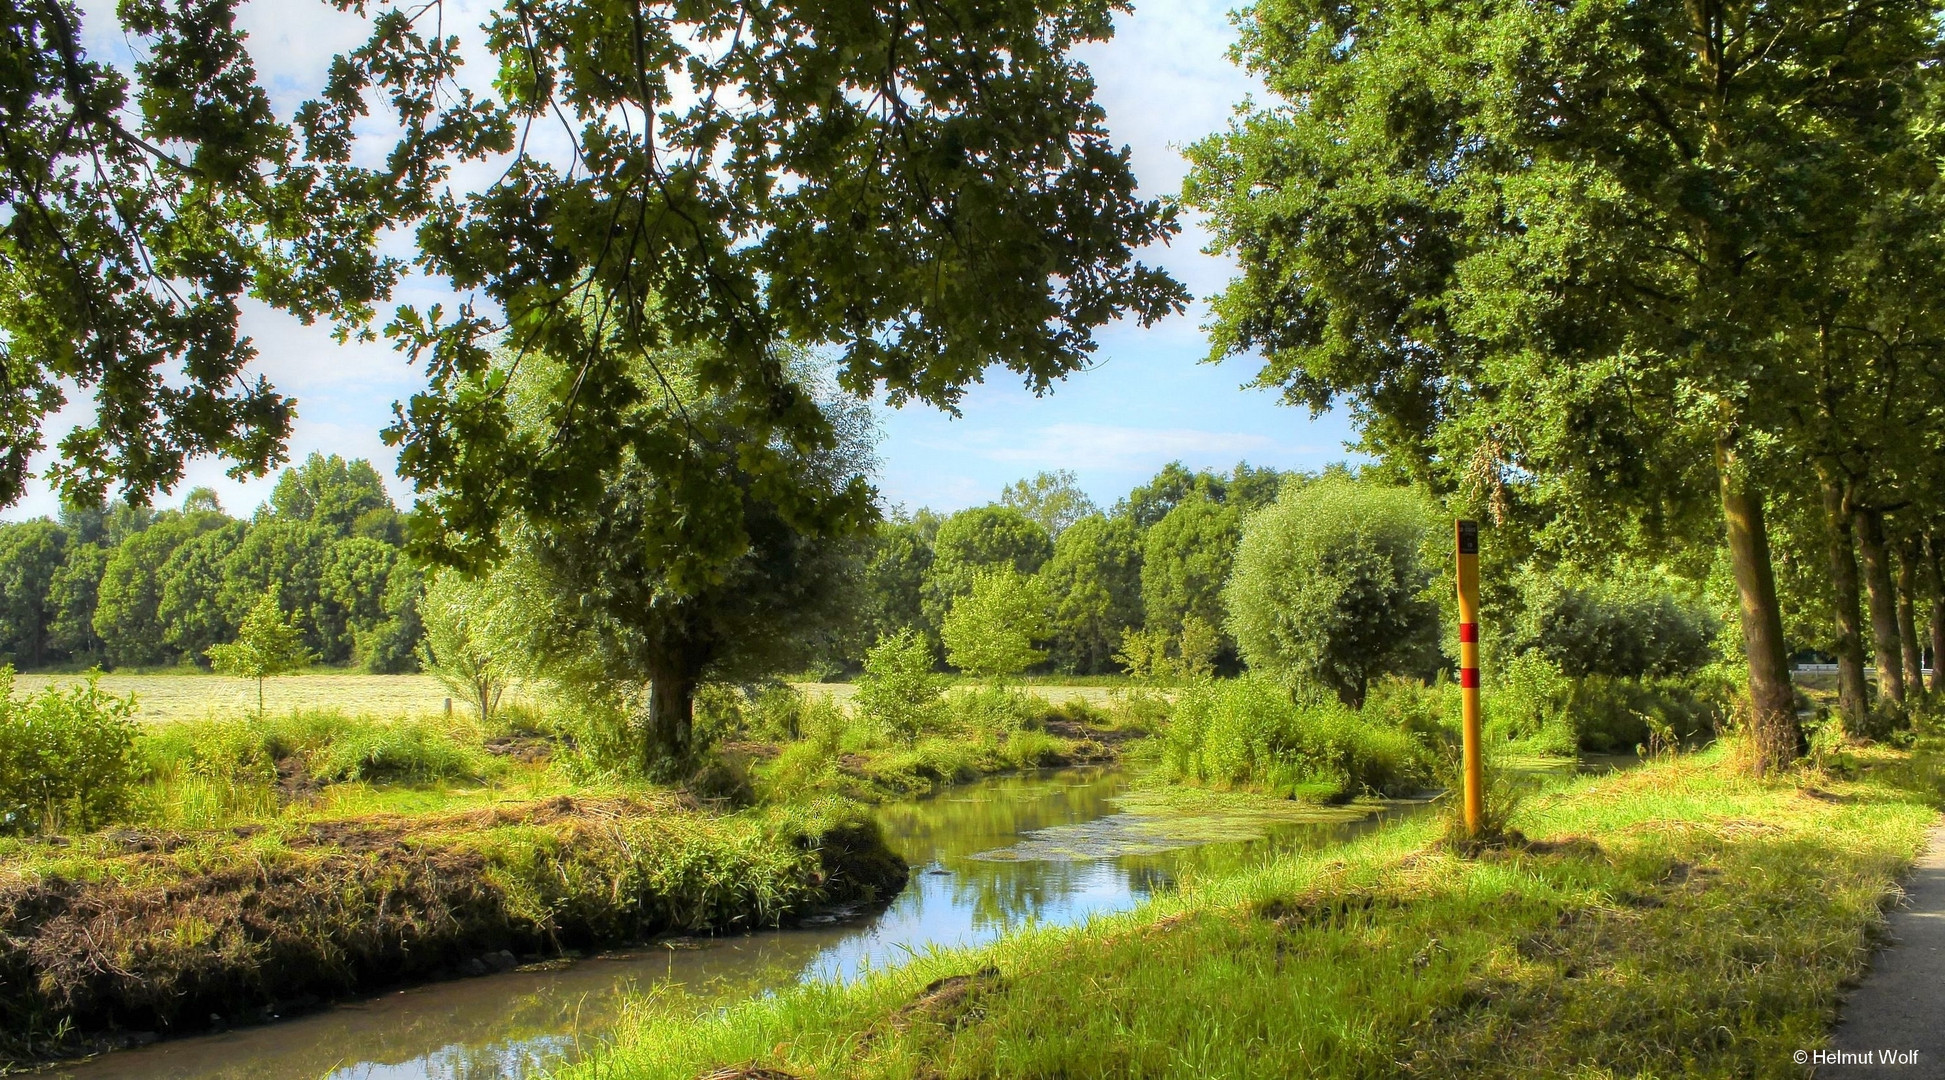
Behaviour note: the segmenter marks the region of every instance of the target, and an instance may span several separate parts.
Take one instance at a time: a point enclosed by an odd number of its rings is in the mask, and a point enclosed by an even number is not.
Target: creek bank
[[[883,904],[903,887],[909,871],[870,819],[835,805],[716,815],[677,795],[643,794],[507,802],[468,812],[283,823],[201,831],[117,830],[83,837],[6,841],[0,856],[0,1062],[44,1059],[283,1015],[387,987],[514,967],[520,962],[675,933],[718,933],[789,924],[829,907]]]
[[[616,1048],[565,1070],[565,1077],[688,1079],[737,1068],[758,1076],[1348,1075],[1523,1076],[1575,1061],[1585,1070],[1670,1075],[1793,1075],[1792,1053],[1824,1044],[1841,987],[1860,973],[1896,882],[1936,818],[1936,791],[1918,791],[1885,775],[1800,774],[1761,782],[1739,774],[1720,750],[1565,784],[1527,797],[1513,822],[1528,839],[1463,857],[1442,841],[1442,819],[1409,821],[1329,850],[1283,853],[1261,865],[1198,875],[1132,912],[1073,927],[1032,930],[977,949],[941,951],[843,987],[810,985],[704,1017],[651,1017],[621,1030]]]

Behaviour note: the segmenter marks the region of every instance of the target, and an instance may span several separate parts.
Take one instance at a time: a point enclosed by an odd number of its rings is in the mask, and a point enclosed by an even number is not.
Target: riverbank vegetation
[[[647,1001],[617,1047],[566,1071],[572,1078],[694,1078],[722,1068],[769,1076],[1328,1075],[1523,1075],[1570,1059],[1585,1068],[1692,1075],[1789,1075],[1793,1051],[1821,1044],[1841,988],[1862,970],[1899,874],[1935,818],[1939,789],[1900,751],[1855,754],[1832,772],[1753,780],[1725,749],[1657,761],[1630,772],[1576,781],[1527,797],[1512,824],[1520,833],[1469,858],[1446,846],[1436,820],[1390,828],[1343,848],[1278,859],[1258,869],[1194,881],[1134,912],[1071,928],[1028,931],[988,949],[933,954],[849,986],[814,984],[708,1016],[659,1016]]]

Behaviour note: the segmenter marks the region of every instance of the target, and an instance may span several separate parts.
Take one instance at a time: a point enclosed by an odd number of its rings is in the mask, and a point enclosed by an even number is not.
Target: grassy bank
[[[784,688],[750,699],[711,702],[705,717],[725,755],[750,774],[755,792],[767,803],[786,803],[833,795],[864,802],[921,796],[948,785],[1008,771],[1115,761],[1129,743],[1148,737],[1163,721],[1168,706],[1155,695],[1121,694],[1099,708],[1075,697],[1054,701],[1025,689],[981,687],[951,689],[910,731],[893,732],[844,701]]]
[[[367,718],[324,711],[250,719],[188,722],[145,728],[133,742],[111,821],[92,831],[73,830],[72,801],[34,817],[39,833],[0,840],[0,1064],[73,1052],[140,1033],[168,1034],[262,1018],[383,986],[476,973],[566,951],[645,939],[662,933],[730,931],[784,923],[816,907],[888,900],[908,873],[867,816],[834,798],[744,809],[602,770],[562,739],[512,732],[483,733],[460,720]]]
[[[1253,1076],[1525,1075],[1566,1070],[1588,1075],[1801,1075],[1790,1054],[1822,1043],[1842,986],[1861,972],[1897,877],[1936,816],[1936,774],[1880,751],[1875,772],[1812,774],[1759,783],[1739,775],[1713,752],[1572,783],[1526,801],[1514,821],[1528,841],[1465,859],[1441,845],[1438,821],[1385,830],[1349,847],[1283,859],[1244,874],[1197,881],[1132,913],[1073,929],[1029,932],[982,951],[935,954],[848,987],[813,985],[711,1017],[658,1016],[649,1002],[615,1051],[567,1071],[571,1078],[697,1077],[725,1067],[761,1066],[774,1076]]]

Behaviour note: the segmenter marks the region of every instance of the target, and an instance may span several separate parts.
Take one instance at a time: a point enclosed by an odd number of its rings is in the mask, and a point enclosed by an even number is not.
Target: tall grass
[[[274,816],[290,795],[329,785],[359,782],[424,784],[481,782],[500,772],[505,765],[482,748],[478,733],[465,723],[432,716],[382,720],[323,710],[297,710],[281,716],[179,722],[146,729],[135,745],[143,783],[140,818],[148,823],[183,828],[212,828]]]
[[[1222,788],[1242,788],[1280,796],[1337,800],[1364,794],[1395,796],[1416,792],[1432,782],[1433,754],[1424,740],[1401,727],[1382,723],[1323,695],[1297,699],[1285,687],[1264,678],[1246,677],[1203,684],[1182,690],[1164,738],[1163,762],[1172,779]]]

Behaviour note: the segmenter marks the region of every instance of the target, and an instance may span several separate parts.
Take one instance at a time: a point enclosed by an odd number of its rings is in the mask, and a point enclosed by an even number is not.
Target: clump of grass
[[[309,755],[308,773],[319,782],[332,783],[355,781],[429,783],[444,781],[480,781],[493,772],[493,763],[477,744],[467,745],[451,728],[430,720],[405,719],[391,722],[349,722]]]
[[[1289,690],[1264,678],[1249,677],[1201,684],[1182,691],[1175,704],[1174,717],[1164,737],[1163,759],[1169,775],[1176,780],[1224,788],[1242,788],[1279,796],[1342,799],[1364,794],[1395,796],[1416,792],[1432,782],[1432,753],[1422,740],[1407,731],[1372,720],[1330,698],[1295,699]]]

